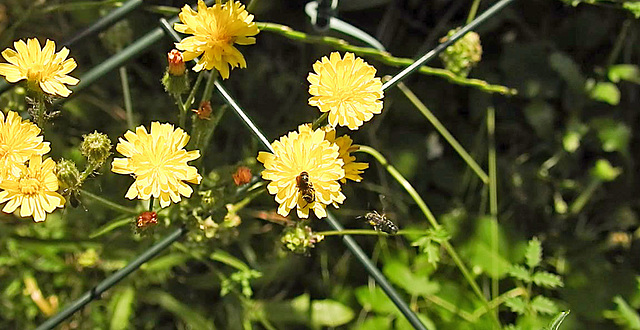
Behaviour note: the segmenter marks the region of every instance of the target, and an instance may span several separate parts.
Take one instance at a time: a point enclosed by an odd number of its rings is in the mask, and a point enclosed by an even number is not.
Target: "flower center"
[[[41,189],[40,182],[36,179],[31,177],[21,178],[19,184],[21,193],[27,195],[35,194],[39,192]]]
[[[32,82],[37,81],[41,81],[42,79],[43,73],[45,70],[44,66],[41,64],[34,63],[28,68],[26,76],[27,76],[27,80]]]

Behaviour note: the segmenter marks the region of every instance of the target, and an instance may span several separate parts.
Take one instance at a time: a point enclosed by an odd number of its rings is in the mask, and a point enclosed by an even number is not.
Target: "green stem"
[[[125,107],[127,124],[128,128],[133,131],[135,129],[135,125],[133,119],[133,114],[130,87],[128,79],[127,70],[125,66],[121,66],[119,69],[120,78],[123,92],[124,103]]]
[[[325,112],[313,122],[312,127],[314,130],[321,126],[326,120],[329,114],[329,112]]]
[[[368,146],[361,145],[358,151],[366,153],[374,157],[389,173],[409,194],[419,207],[434,229],[438,229],[441,227],[432,213],[422,198],[406,179],[391,165],[388,162],[385,157],[376,150]],[[453,247],[448,241],[441,242],[441,244],[463,275],[474,292],[481,300],[485,305],[489,303],[483,294],[475,280]],[[495,321],[498,322],[497,318]]]
[[[113,210],[118,211],[124,213],[137,215],[139,212],[134,209],[126,207],[123,206],[110,201],[92,193],[88,191],[81,189],[81,191],[82,195],[86,196]]]
[[[467,18],[466,23],[467,24],[468,24],[475,19],[480,2],[480,0],[474,0],[474,2],[473,2]]]
[[[184,104],[184,108],[188,109],[192,106],[195,99],[195,95],[204,77],[205,73],[205,71],[204,70],[199,73],[195,83],[185,103]]]
[[[306,43],[319,44],[326,44],[340,50],[352,52],[358,55],[372,58],[388,65],[399,67],[407,67],[415,62],[414,59],[394,57],[390,53],[367,47],[360,47],[351,45],[346,41],[342,39],[331,37],[310,35],[293,29],[287,26],[274,23],[260,22],[256,22],[257,25],[261,31],[273,32],[289,39]],[[517,94],[517,90],[503,86],[490,84],[485,81],[478,79],[467,78],[458,76],[452,72],[444,69],[434,68],[423,65],[417,71],[423,74],[436,76],[442,78],[452,83],[476,88],[489,93],[497,93],[507,95],[513,95]]]
[[[212,94],[214,87],[214,82],[216,81],[217,77],[218,76],[217,71],[213,70],[211,71],[210,71],[208,79],[201,99],[201,103],[207,101],[211,100]]]
[[[528,295],[525,289],[518,287],[506,292],[503,294],[490,301],[488,305],[480,307],[473,312],[472,317],[473,322],[474,322],[487,312],[495,309],[504,303],[507,299],[523,295]]]
[[[489,178],[489,206],[491,218],[491,250],[494,256],[498,256],[499,255],[498,236],[498,210],[497,187],[497,165],[495,139],[495,110],[493,107],[489,107],[487,111],[488,150]],[[499,293],[499,280],[497,274],[497,262],[495,257],[490,261],[493,275],[491,279],[491,297],[494,298],[498,297]],[[495,311],[496,316],[497,318],[497,311]]]
[[[255,190],[249,195],[240,201],[234,204],[228,209],[228,213],[236,213],[242,209],[258,196],[265,192],[266,192],[266,186],[265,186],[261,189],[257,189]]]
[[[489,183],[489,179],[487,174],[459,142],[455,138],[428,108],[404,83],[400,82],[396,85],[415,107],[419,110],[441,135],[453,148],[467,164],[485,184]]]
[[[467,312],[462,310],[456,305],[444,299],[434,295],[425,296],[425,299],[442,308],[448,311],[453,314],[455,314],[464,320],[470,323],[474,323],[476,321],[471,314]]]
[[[607,59],[606,66],[607,69],[614,64],[618,57],[622,49],[623,44],[627,37],[628,30],[632,23],[632,19],[628,19],[623,22],[622,27],[611,52]]]
[[[378,236],[383,235],[389,235],[387,234],[379,231],[367,229],[344,229],[346,230],[334,231],[329,231],[315,232],[314,234],[318,235],[329,236],[352,235],[374,235]]]
[[[589,183],[586,189],[584,189],[580,195],[576,198],[569,208],[570,214],[574,215],[578,214],[590,199],[595,191],[602,183],[602,181],[598,179],[592,179]]]
[[[179,116],[179,127],[186,130],[186,126],[187,108],[180,94],[174,95],[174,96],[178,105],[180,109],[178,110],[180,111]]]
[[[154,202],[154,198],[152,195],[149,200],[149,206],[148,211],[151,212],[153,211]]]
[[[46,103],[45,98],[43,92],[38,92],[36,98],[36,102],[34,105],[35,114],[34,115],[34,122],[35,120],[37,126],[43,131],[44,131],[45,125]]]

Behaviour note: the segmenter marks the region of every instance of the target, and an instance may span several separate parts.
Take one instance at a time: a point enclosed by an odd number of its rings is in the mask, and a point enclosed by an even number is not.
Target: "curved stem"
[[[368,146],[363,146],[361,145],[358,151],[366,153],[374,157],[387,171],[409,194],[416,203],[432,226],[436,229],[442,228],[435,217],[419,194],[403,176],[393,166],[389,164],[385,157],[376,150]],[[447,252],[471,287],[474,292],[481,300],[485,305],[489,305],[486,298],[483,294],[475,280],[449,241],[445,241],[440,244]],[[499,323],[497,319],[494,320]]]
[[[133,214],[137,215],[139,212],[134,209],[126,207],[123,206],[110,201],[92,193],[88,191],[81,189],[82,195],[89,197],[92,199],[109,208],[123,213]]]
[[[378,236],[383,235],[387,236],[388,234],[379,231],[368,229],[346,229],[344,230],[335,231],[330,231],[314,232],[314,234],[318,235],[329,236],[352,235],[374,235]]]
[[[126,114],[127,125],[130,130],[134,131],[135,125],[133,119],[133,114],[130,87],[128,79],[127,70],[125,66],[120,66],[119,71],[120,77],[123,93],[124,102]]]
[[[466,24],[468,24],[475,19],[480,2],[480,0],[474,0],[474,2],[473,2],[469,13],[466,22]]]

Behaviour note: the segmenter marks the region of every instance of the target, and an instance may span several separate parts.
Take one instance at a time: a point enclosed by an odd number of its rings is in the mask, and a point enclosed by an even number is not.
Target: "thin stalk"
[[[139,212],[134,209],[126,207],[110,201],[92,193],[88,191],[82,189],[80,190],[83,196],[86,196],[113,210],[118,211],[124,213],[137,215]]]
[[[489,178],[487,174],[466,150],[455,138],[421,100],[403,83],[399,82],[397,86],[415,107],[419,110],[441,135],[453,148],[473,171],[485,184],[489,183]]]
[[[188,109],[192,106],[195,99],[195,95],[205,75],[205,71],[204,70],[199,73],[195,83],[185,103],[184,104],[184,108]]]
[[[154,201],[154,197],[152,196],[150,196],[149,203],[148,211],[151,212],[153,211]]]
[[[491,281],[491,297],[494,298],[498,297],[499,293],[499,280],[497,274],[497,261],[496,259],[499,254],[498,237],[498,210],[497,187],[497,165],[495,139],[495,109],[490,106],[487,110],[488,153],[489,175],[490,180],[489,185],[489,207],[491,218],[491,250],[494,256],[491,261],[491,266],[493,274]],[[495,312],[496,317],[497,319],[497,310]]]
[[[424,297],[425,299],[442,308],[450,312],[451,313],[455,314],[464,320],[470,323],[476,322],[471,314],[467,312],[462,310],[456,305],[437,296],[433,295],[429,295]]]
[[[54,328],[75,312],[79,310],[94,299],[100,298],[101,294],[113,286],[126,277],[145,263],[157,255],[170,245],[182,237],[188,231],[183,227],[176,230],[133,260],[126,266],[105,279],[96,286],[85,293],[62,311],[40,325],[36,330],[49,330]]]
[[[383,232],[367,229],[344,229],[346,230],[334,231],[330,231],[314,232],[314,234],[319,235],[328,236],[351,235],[370,235],[383,236],[390,235]]]
[[[368,47],[362,47],[350,45],[347,41],[335,37],[310,35],[303,32],[294,30],[288,26],[274,23],[261,22],[256,23],[260,30],[278,34],[288,39],[306,43],[317,44],[325,44],[340,50],[352,52],[360,56],[368,57],[376,60],[388,65],[398,67],[407,67],[416,62],[413,59],[396,57],[387,52]],[[517,90],[499,85],[493,85],[479,79],[461,77],[448,70],[430,67],[424,65],[417,68],[418,72],[427,75],[437,76],[455,84],[476,88],[488,93],[497,93],[505,95],[513,95],[517,94]]]
[[[469,24],[475,17],[477,13],[478,8],[480,3],[480,0],[474,0],[474,2],[473,2],[467,18],[466,23],[467,24]]]
[[[214,86],[214,84],[217,80],[217,75],[218,77],[217,71],[213,70],[209,72],[209,74],[208,79],[206,84],[202,95],[201,102],[202,103],[210,100],[213,92]]]
[[[124,102],[126,114],[127,125],[129,129],[133,131],[135,129],[135,125],[133,119],[133,113],[131,96],[130,87],[128,79],[127,70],[125,66],[120,66],[119,71],[123,93]]]
[[[570,214],[575,215],[579,213],[586,204],[591,198],[596,189],[602,184],[602,181],[594,178],[590,181],[588,185],[569,207]]]
[[[376,150],[368,146],[361,145],[358,151],[366,153],[374,157],[401,186],[403,187],[416,203],[434,229],[438,229],[442,226],[437,221],[435,217],[419,194],[417,192],[411,185],[393,166],[389,164],[385,157]],[[486,306],[488,302],[477,283],[453,247],[447,240],[440,244],[442,245],[458,268],[474,292]]]
[[[503,294],[495,298],[489,302],[488,306],[484,306],[480,307],[473,312],[472,317],[473,322],[474,322],[481,317],[490,310],[495,309],[504,303],[507,299],[523,295],[528,295],[525,289],[518,287],[506,292]]]
[[[316,119],[312,124],[312,129],[314,129],[314,130],[321,126],[326,120],[329,114],[329,112],[324,112],[321,116]]]
[[[628,31],[633,21],[632,19],[628,19],[623,22],[622,27],[610,54],[609,55],[606,64],[606,68],[608,68],[614,64],[618,57],[622,49],[624,42],[627,38]]]
[[[179,107],[179,127],[184,128],[182,129],[186,128],[187,107],[186,107],[180,94],[176,94],[178,95],[175,95],[176,101]]]

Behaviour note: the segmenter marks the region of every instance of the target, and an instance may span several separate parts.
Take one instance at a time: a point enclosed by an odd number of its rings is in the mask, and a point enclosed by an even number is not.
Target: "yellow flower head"
[[[337,208],[337,203],[341,203],[346,199],[341,190],[339,180],[343,178],[345,174],[343,167],[344,163],[339,157],[339,148],[325,139],[325,133],[322,129],[312,130],[310,125],[301,125],[298,132],[291,132],[271,144],[275,153],[260,152],[257,159],[264,164],[265,169],[262,173],[263,179],[272,181],[266,186],[270,194],[275,195],[275,200],[279,203],[278,214],[286,217],[292,209],[297,206],[297,214],[299,218],[308,218],[310,208],[318,218],[326,217],[326,206],[332,204]],[[301,174],[306,171],[306,176]]]
[[[190,197],[193,191],[191,187],[182,181],[199,184],[202,179],[195,167],[187,165],[187,163],[200,157],[199,150],[187,151],[183,149],[189,141],[189,136],[180,128],[174,129],[173,125],[166,123],[152,122],[150,133],[142,126],[137,127],[135,133],[128,131],[124,134],[124,139],[120,138],[116,150],[127,158],[115,158],[112,163],[112,171],[121,174],[131,174],[135,177],[135,181],[126,193],[125,197],[131,199],[137,198],[145,200],[150,199],[150,197],[159,198],[161,207],[166,207],[172,202],[176,203],[181,200],[181,196]]]
[[[8,213],[12,213],[20,206],[20,216],[25,217],[32,216],[36,222],[44,221],[47,213],[51,213],[57,208],[62,208],[65,203],[64,197],[57,193],[58,187],[58,180],[54,172],[56,165],[54,161],[50,158],[42,161],[42,156],[38,155],[32,155],[29,161],[28,167],[23,164],[17,165],[18,169],[18,176],[10,175],[0,183],[0,203],[8,202],[1,211]]]
[[[338,51],[330,54],[330,58],[324,57],[313,65],[314,73],[310,73],[307,79],[310,83],[309,92],[312,96],[309,100],[309,104],[317,107],[323,112],[329,112],[329,122],[334,128],[338,125],[345,126],[352,130],[356,130],[365,122],[370,120],[374,114],[379,114],[383,107],[382,101],[383,95],[381,79],[375,77],[376,69],[351,53],[346,53],[342,60]]]
[[[0,63],[0,75],[5,77],[8,82],[13,83],[26,79],[30,89],[35,90],[41,90],[48,94],[55,95],[62,97],[67,97],[71,92],[65,85],[76,85],[79,81],[78,79],[67,75],[78,66],[73,58],[66,59],[69,53],[68,49],[64,47],[57,53],[55,53],[55,41],[47,40],[45,46],[41,49],[39,41],[36,38],[28,39],[26,43],[22,40],[14,42],[14,46],[15,50],[7,48],[2,53],[2,55],[8,63]]]
[[[348,179],[359,183],[362,179],[361,175],[364,169],[369,167],[368,163],[355,162],[356,158],[350,154],[360,149],[358,145],[353,145],[353,140],[346,134],[336,139],[336,132],[334,128],[325,127],[324,129],[326,133],[325,139],[331,143],[335,143],[339,148],[339,157],[344,163],[343,169],[345,170],[345,177],[341,181],[343,184]]]
[[[17,165],[22,165],[34,155],[44,155],[50,151],[49,142],[43,142],[43,137],[38,135],[41,131],[39,127],[29,121],[23,121],[21,117],[15,112],[9,111],[6,117],[0,111],[0,183],[10,172],[15,175],[19,175]]]
[[[225,80],[229,77],[229,66],[245,68],[247,64],[242,54],[234,47],[234,43],[241,45],[248,45],[256,43],[254,36],[260,32],[253,20],[253,16],[246,11],[241,3],[233,0],[221,4],[219,0],[211,7],[207,7],[203,1],[199,0],[197,12],[192,10],[187,4],[183,7],[179,17],[183,24],[176,23],[173,28],[179,32],[192,35],[175,44],[177,48],[183,52],[184,60],[188,61],[203,55],[193,69],[196,71],[217,69]]]

